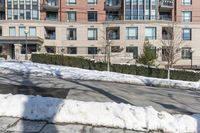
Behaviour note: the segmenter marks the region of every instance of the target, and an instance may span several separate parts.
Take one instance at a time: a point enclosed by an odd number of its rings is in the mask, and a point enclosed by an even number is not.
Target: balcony
[[[46,3],[42,4],[42,8],[47,11],[56,12],[58,12],[58,8],[59,9],[57,1],[52,1],[54,2],[50,1],[50,2],[47,1]]]
[[[110,11],[118,11],[121,7],[121,0],[107,0],[105,3],[105,10]]]
[[[0,44],[15,44],[20,42],[21,44],[25,44],[26,42],[26,37],[24,36],[0,36]],[[29,44],[33,44],[42,45],[44,41],[42,38],[35,36],[36,37],[32,36],[28,36],[27,39],[27,43]]]
[[[160,9],[169,10],[173,9],[174,8],[174,4],[173,0],[160,0]]]
[[[160,15],[160,18],[158,19],[168,21],[172,21],[172,16],[168,15]]]

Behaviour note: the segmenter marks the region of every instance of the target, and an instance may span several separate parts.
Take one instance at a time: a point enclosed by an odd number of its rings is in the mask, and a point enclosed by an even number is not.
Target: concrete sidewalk
[[[25,120],[18,118],[4,117],[0,117],[0,133],[143,133],[145,132],[134,131],[122,129],[109,128],[103,127],[96,127],[87,125],[73,124],[60,123],[58,124],[51,124],[44,121],[33,121]]]

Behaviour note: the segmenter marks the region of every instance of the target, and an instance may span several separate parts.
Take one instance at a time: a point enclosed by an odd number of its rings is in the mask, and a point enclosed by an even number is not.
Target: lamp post
[[[26,38],[26,47],[25,56],[25,60],[28,60],[28,56],[27,43],[27,37],[28,33],[29,33],[27,29],[24,31]]]
[[[191,70],[193,67],[193,54],[194,50],[192,49],[190,49],[191,59]]]
[[[107,71],[110,71],[110,54],[111,50],[110,46],[111,40],[108,40],[107,47],[108,47],[107,52]]]

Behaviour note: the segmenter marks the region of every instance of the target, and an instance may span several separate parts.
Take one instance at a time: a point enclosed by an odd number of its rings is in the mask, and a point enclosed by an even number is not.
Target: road
[[[130,104],[136,106],[153,106],[156,110],[163,111],[161,110],[167,111],[171,113],[182,113],[187,114],[200,113],[200,105],[199,107],[200,99],[200,92],[183,89],[163,88],[152,87],[146,86],[139,86],[128,84],[116,83],[96,81],[83,81],[75,80],[61,79],[50,77],[39,77],[28,75],[18,75],[0,74],[0,94],[6,94],[10,93],[17,94],[36,95],[49,96],[67,99],[71,99],[85,101],[110,102],[125,103]]]

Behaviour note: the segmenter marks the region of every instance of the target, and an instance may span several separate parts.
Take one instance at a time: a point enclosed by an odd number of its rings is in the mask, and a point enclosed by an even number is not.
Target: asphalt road
[[[200,92],[183,89],[163,88],[152,87],[144,86],[139,86],[128,84],[115,83],[96,81],[83,81],[73,80],[61,79],[46,77],[38,77],[27,75],[12,75],[0,74],[0,94],[6,94],[10,93],[15,94],[38,95],[55,97],[69,99],[79,100],[86,101],[109,102],[125,103],[137,106],[153,106],[155,109],[160,111],[163,110],[167,111],[171,113],[182,113],[187,114],[200,113]]]

